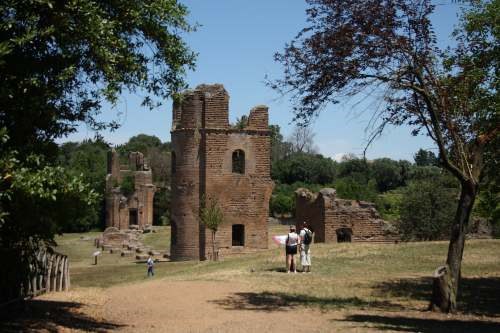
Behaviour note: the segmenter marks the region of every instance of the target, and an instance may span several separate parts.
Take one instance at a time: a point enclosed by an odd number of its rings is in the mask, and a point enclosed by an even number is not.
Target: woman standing
[[[286,265],[287,273],[289,273],[293,270],[294,273],[296,273],[296,267],[295,256],[297,253],[297,249],[299,242],[299,237],[297,233],[296,232],[295,226],[290,226],[290,231],[287,236],[286,243]]]

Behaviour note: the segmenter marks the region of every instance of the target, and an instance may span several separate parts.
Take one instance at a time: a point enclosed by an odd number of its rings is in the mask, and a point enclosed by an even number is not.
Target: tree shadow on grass
[[[423,318],[417,318],[398,316],[370,315],[349,315],[342,321],[363,323],[364,327],[368,322],[370,328],[375,328],[380,331],[387,330],[403,332],[441,333],[495,333],[500,332],[500,323],[495,322],[472,320],[444,319],[446,320]]]
[[[77,311],[83,304],[72,302],[67,302],[40,300],[29,300],[22,304],[18,304],[3,310],[0,316],[0,332],[7,332],[44,331],[53,332],[57,332],[63,329],[75,329],[87,331],[108,331],[125,326],[101,320],[97,320]]]
[[[462,278],[460,282],[460,286],[458,302],[458,308],[460,312],[468,313],[477,315],[500,316],[500,277],[482,277],[480,278]],[[381,283],[375,286],[375,296],[381,295],[410,298],[410,299],[426,301],[430,300],[432,289],[432,278],[411,278],[395,280]]]
[[[273,267],[271,268],[265,269],[265,271],[269,272],[273,272],[286,273],[287,271],[288,270],[284,267]]]
[[[376,308],[389,311],[402,310],[400,305],[391,303],[386,301],[367,301],[357,297],[340,298],[330,297],[318,297],[306,295],[298,295],[276,292],[242,292],[240,293],[235,293],[222,300],[217,300],[209,301],[220,306],[227,310],[242,310],[265,311],[284,311],[296,308],[302,306],[309,306],[318,307],[322,309],[333,309],[356,308],[364,309],[371,308]]]

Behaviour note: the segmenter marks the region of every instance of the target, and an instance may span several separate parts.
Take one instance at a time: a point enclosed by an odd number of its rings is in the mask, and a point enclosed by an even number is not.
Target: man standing
[[[312,241],[313,233],[308,226],[307,222],[304,221],[301,230],[299,234],[300,238],[300,249],[301,263],[303,272],[311,272],[311,264],[310,245]]]
[[[150,255],[147,261],[147,269],[148,267],[147,274],[148,278],[150,275],[153,276],[154,276],[154,271],[153,266],[154,268],[154,262],[151,255]]]

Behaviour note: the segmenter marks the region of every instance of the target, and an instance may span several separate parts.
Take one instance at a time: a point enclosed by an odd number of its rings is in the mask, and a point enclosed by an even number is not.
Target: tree
[[[456,210],[457,200],[457,188],[449,185],[456,185],[451,184],[441,177],[419,180],[411,182],[408,186],[404,188],[399,210],[400,214],[400,220],[399,229],[404,240],[440,240],[449,237],[450,227],[453,221],[453,214]]]
[[[404,124],[411,126],[414,135],[424,131],[438,146],[440,162],[461,183],[461,195],[452,225],[446,268],[448,281],[441,296],[434,290],[432,299],[433,307],[445,312],[456,311],[456,301],[467,226],[478,190],[479,180],[484,166],[483,159],[485,151],[495,151],[490,148],[498,139],[499,124],[498,69],[500,31],[498,27],[500,0],[472,1],[463,14],[459,26],[454,34],[457,44],[445,50],[439,49],[430,19],[434,7],[430,0],[388,0],[384,1],[330,0],[308,0],[308,24],[282,52],[274,58],[284,66],[284,77],[269,84],[282,93],[289,93],[297,105],[294,109],[296,121],[307,123],[326,103],[338,103],[341,96],[354,96],[364,92],[376,91],[378,96],[383,96],[382,105],[374,116],[380,120],[369,141],[373,141],[389,124],[397,126]]]
[[[211,230],[212,240],[212,260],[217,261],[218,259],[218,250],[216,246],[216,233],[219,226],[223,223],[224,219],[222,210],[219,205],[217,200],[213,198],[208,198],[204,197],[202,201],[202,206],[200,212],[200,219],[201,223]]]
[[[284,141],[283,135],[280,132],[280,125],[269,125],[269,129],[271,132],[270,138],[271,144],[271,163],[274,163],[287,157],[291,154],[292,150],[290,142]]]
[[[318,152],[314,144],[314,137],[315,135],[310,127],[311,126],[296,126],[288,139],[291,145],[292,151],[296,153],[308,153],[312,154]]]
[[[121,155],[127,156],[129,152],[140,152],[146,154],[149,149],[154,148],[158,148],[162,146],[161,140],[157,137],[153,135],[141,134],[132,137],[124,144],[119,146],[118,149]]]
[[[100,199],[91,207],[83,211],[71,221],[63,231],[66,232],[80,232],[87,231],[92,228],[102,227],[104,225],[105,203],[104,198],[106,173],[107,167],[107,153],[109,149],[109,144],[98,138],[95,140],[85,140],[79,143],[75,142],[66,142],[60,146],[57,160],[57,164],[63,167],[69,175],[75,176],[82,176],[84,180],[96,193],[100,194]]]
[[[344,178],[348,177],[353,179],[359,183],[367,183],[371,177],[371,169],[370,165],[366,159],[362,159],[357,157],[353,155],[344,155],[339,166],[339,170],[338,174],[339,178]]]
[[[234,126],[233,127],[237,129],[243,129],[248,126],[248,116],[244,115],[240,116],[242,117],[236,119],[236,122]]]
[[[194,28],[186,22],[187,8],[174,0],[108,1],[69,1],[33,0],[21,1],[7,0],[1,2],[2,23],[0,27],[0,127],[8,127],[10,138],[9,143],[22,153],[42,150],[54,140],[76,130],[76,122],[85,122],[93,129],[116,128],[116,121],[107,124],[96,119],[104,101],[115,105],[124,90],[144,92],[143,105],[153,108],[161,101],[186,86],[184,79],[185,70],[194,66],[195,54],[188,49],[181,36],[185,32],[190,32]]]
[[[273,163],[271,172],[272,178],[282,183],[291,184],[298,182],[302,182],[310,184],[327,184],[333,182],[336,171],[336,163],[329,158],[326,158],[319,154],[318,154],[295,153],[284,159]]]
[[[81,210],[73,209],[81,203],[95,203],[95,194],[81,178],[67,173],[63,168],[54,166],[58,151],[54,140],[75,131],[78,124],[84,122],[93,129],[116,128],[118,124],[112,121],[108,123],[99,121],[97,117],[104,103],[115,106],[122,91],[139,92],[144,96],[143,105],[152,108],[157,107],[161,101],[186,87],[184,77],[186,70],[194,66],[195,54],[187,48],[182,36],[194,29],[186,20],[187,8],[175,0],[99,1],[8,0],[0,2],[0,127],[2,136],[0,148],[0,189],[0,236],[1,266],[9,268],[8,278],[0,286],[18,295],[29,264],[34,262],[37,247],[54,245],[54,235]],[[22,261],[9,262],[7,256],[22,257]]]
[[[430,166],[437,165],[438,163],[438,159],[435,154],[431,151],[428,151],[423,149],[419,149],[414,155],[414,160],[416,165],[419,166]]]
[[[0,302],[26,296],[26,281],[30,280],[33,267],[37,266],[36,254],[40,248],[55,245],[53,235],[71,227],[74,219],[87,214],[86,210],[93,209],[99,196],[84,180],[82,176],[73,176],[60,166],[50,166],[44,165],[43,157],[31,154],[23,163],[18,157],[18,153],[8,148],[8,136],[5,129],[0,129],[0,188],[0,263],[2,270],[0,277]]]
[[[130,138],[125,144],[119,146],[118,150],[122,159],[128,159],[128,154],[131,152],[139,152],[143,153],[152,171],[153,176],[153,180],[158,187],[165,187],[170,179],[171,159],[171,147],[169,142],[162,143],[160,139],[154,135],[140,134]]]

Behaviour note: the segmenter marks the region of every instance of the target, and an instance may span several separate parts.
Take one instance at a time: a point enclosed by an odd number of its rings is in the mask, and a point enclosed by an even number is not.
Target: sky
[[[196,70],[188,73],[186,80],[191,88],[203,83],[222,83],[230,95],[230,121],[247,114],[254,105],[265,104],[269,107],[270,123],[279,125],[285,138],[289,136],[294,126],[292,122],[292,104],[264,84],[265,78],[279,78],[283,68],[273,60],[273,55],[284,47],[306,24],[306,3],[302,0],[211,0],[182,0],[190,10],[189,21],[200,25],[197,31],[186,36],[186,42],[198,55]],[[362,103],[352,100],[326,107],[311,125],[315,134],[314,141],[320,153],[338,160],[342,155],[350,153],[361,155],[367,142],[366,128],[378,101],[369,99]],[[162,141],[170,141],[172,101],[167,100],[161,108],[152,111],[140,106],[142,96],[123,94],[115,108],[104,106],[101,120],[116,119],[122,124],[115,132],[102,132],[104,139],[114,145],[125,143],[132,136],[142,133],[158,136]],[[366,157],[370,159],[385,157],[412,161],[414,153],[420,148],[435,150],[433,142],[423,135],[415,137],[411,135],[408,127],[391,127],[369,147]],[[432,18],[440,46],[452,43],[449,37],[456,22],[459,7],[450,0],[439,0]],[[77,141],[93,138],[95,133],[82,124],[75,133],[58,142]]]

